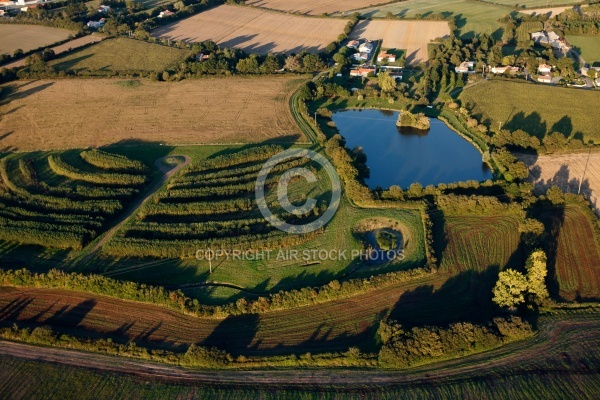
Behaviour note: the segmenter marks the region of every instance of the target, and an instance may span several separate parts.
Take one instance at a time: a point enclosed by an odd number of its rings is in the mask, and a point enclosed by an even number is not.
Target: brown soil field
[[[428,60],[428,45],[432,40],[449,35],[450,31],[447,22],[443,21],[411,21],[389,20],[372,20],[368,21],[360,21],[349,36],[354,39],[383,40],[382,47],[403,50],[407,50],[407,62],[411,64],[416,64]]]
[[[330,43],[337,39],[338,34],[342,33],[347,21],[343,19],[314,18],[290,15],[253,8],[229,5],[223,5],[191,17],[156,29],[151,34],[156,37],[193,42],[212,40],[222,46],[239,48],[249,53],[265,54],[269,52],[284,53],[297,53],[305,50],[314,53],[321,51]]]
[[[300,140],[305,141],[293,119],[288,103],[289,96],[303,79],[295,77],[233,78],[225,77],[173,82],[157,82],[141,81],[130,86],[127,81],[90,79],[25,81],[4,85],[0,105],[0,151],[26,151],[93,147],[134,140],[176,145],[214,143],[250,143],[273,139],[289,142]]]
[[[20,49],[25,52],[65,40],[74,32],[69,30],[35,25],[11,24],[0,24],[0,54],[13,54],[15,50]]]
[[[156,305],[120,300],[88,293],[51,289],[0,287],[0,322],[32,323],[52,326],[58,331],[84,336],[93,335],[123,340],[132,340],[154,347],[175,350],[192,343],[220,347],[234,354],[285,354],[303,352],[317,352],[340,351],[356,345],[366,351],[371,349],[378,321],[388,315],[404,323],[417,324],[444,323],[455,319],[462,320],[471,318],[480,312],[478,301],[471,293],[472,289],[465,277],[436,273],[427,275],[348,298],[315,305],[257,315],[230,316],[224,319],[202,318],[190,316]]]
[[[51,48],[57,56],[65,52],[73,50],[86,45],[98,42],[104,39],[104,37],[96,33],[91,35],[87,35],[70,41],[66,43],[57,46],[51,47]],[[21,59],[1,66],[8,69],[17,67],[21,67],[25,65],[25,59]]]
[[[581,184],[581,193],[585,195],[590,202],[597,213],[600,212],[598,201],[598,196],[600,193],[600,153],[591,153],[588,160],[588,152],[580,153],[556,155],[543,155],[539,156],[533,155],[517,154],[517,157],[528,165],[530,172],[529,180],[534,184],[538,193],[544,192],[552,185],[560,187],[564,192],[577,193],[582,176],[584,181]]]
[[[551,282],[549,287],[552,295],[557,295],[564,299],[571,300],[600,300],[600,252],[598,238],[593,227],[593,213],[585,209],[586,205],[574,204],[568,204],[564,207],[548,211],[539,216],[552,234],[547,243],[548,265]]]
[[[246,5],[269,9],[284,11],[293,13],[297,13],[313,15],[321,15],[325,13],[329,14],[346,12],[383,4],[392,2],[388,0],[298,0],[294,1],[284,0],[248,0]]]

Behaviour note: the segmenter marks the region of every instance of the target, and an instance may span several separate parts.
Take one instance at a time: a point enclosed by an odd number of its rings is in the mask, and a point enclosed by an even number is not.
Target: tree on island
[[[421,130],[426,130],[430,129],[430,121],[428,117],[421,113],[414,114],[408,111],[402,111],[400,114],[396,125],[400,127],[408,127]]]

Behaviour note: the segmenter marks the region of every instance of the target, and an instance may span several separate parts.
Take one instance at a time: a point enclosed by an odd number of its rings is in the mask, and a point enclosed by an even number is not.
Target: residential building
[[[360,76],[365,77],[370,73],[376,74],[376,68],[374,67],[359,67],[358,69],[354,69],[350,71],[350,76]]]
[[[475,64],[473,61],[463,61],[459,66],[455,67],[455,72],[458,73],[468,73],[473,71]]]
[[[548,75],[539,75],[537,81],[543,83],[552,83],[552,76]]]
[[[366,42],[362,44],[361,44],[358,49],[360,53],[368,53],[370,54],[373,50],[373,44],[370,42]]]
[[[387,62],[394,62],[396,61],[396,57],[395,55],[384,50],[378,54],[377,59],[378,62],[386,61]]]
[[[356,48],[360,46],[360,42],[357,40],[350,40],[347,45],[348,48],[352,49]]]
[[[537,71],[538,69],[538,73],[543,74],[549,74],[552,70],[552,66],[549,65],[544,63],[539,65]]]

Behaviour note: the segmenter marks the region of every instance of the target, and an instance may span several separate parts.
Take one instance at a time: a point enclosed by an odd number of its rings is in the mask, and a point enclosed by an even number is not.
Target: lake
[[[335,112],[332,117],[340,133],[346,139],[346,146],[350,148],[361,147],[367,158],[367,165],[370,170],[370,177],[364,181],[372,189],[379,186],[386,188],[395,185],[405,188],[416,182],[426,186],[470,180],[482,181],[492,178],[492,172],[486,164],[482,162],[482,155],[472,144],[453,131],[440,120],[431,118],[431,127],[429,131],[420,131],[396,127],[396,123],[399,113],[395,111],[365,109],[367,110],[348,110]]]

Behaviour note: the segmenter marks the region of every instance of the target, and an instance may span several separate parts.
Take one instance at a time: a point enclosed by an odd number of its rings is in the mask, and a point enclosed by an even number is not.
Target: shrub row
[[[105,152],[97,149],[93,149],[88,151],[84,151],[80,153],[81,158],[89,164],[98,168],[115,171],[133,173],[143,173],[147,171],[147,167],[139,161],[130,159],[124,156]]]
[[[271,157],[283,151],[283,147],[276,145],[267,145],[244,149],[232,154],[227,154],[218,156],[211,159],[203,160],[197,163],[192,164],[186,171],[186,173],[208,171],[216,169],[228,168],[237,165],[266,160]]]
[[[116,173],[91,173],[82,171],[63,161],[59,155],[48,155],[48,163],[53,172],[59,175],[64,176],[70,179],[83,181],[95,184],[122,186],[138,186],[144,184],[146,181],[146,176],[142,175],[136,175]]]

